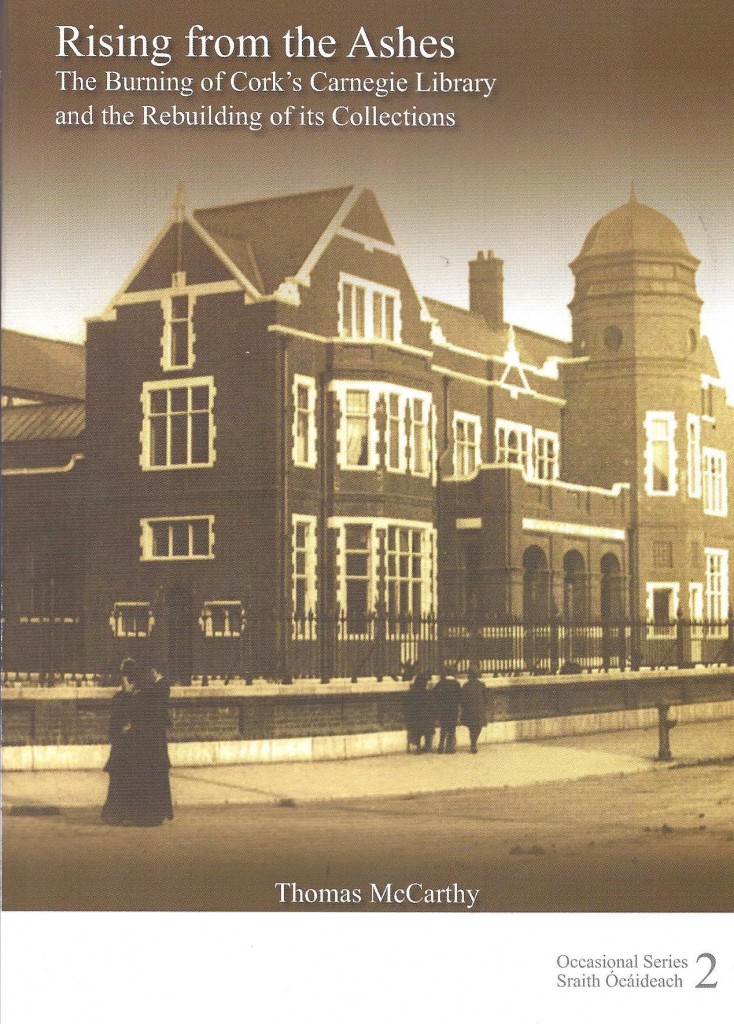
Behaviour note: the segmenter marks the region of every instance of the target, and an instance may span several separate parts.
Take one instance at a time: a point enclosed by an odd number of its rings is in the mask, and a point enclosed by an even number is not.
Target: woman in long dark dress
[[[146,677],[137,662],[127,658],[121,666],[122,687],[113,698],[110,725],[110,755],[105,768],[109,775],[108,797],[102,810],[102,821],[114,825],[159,825],[173,816],[169,776],[170,764],[166,740],[168,690],[160,676]]]

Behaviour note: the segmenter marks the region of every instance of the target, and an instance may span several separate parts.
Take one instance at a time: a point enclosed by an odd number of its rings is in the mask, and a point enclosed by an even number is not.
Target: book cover
[[[733,263],[732,12],[723,1],[400,3],[329,9],[307,1],[269,6],[41,1],[30,8],[10,0],[4,14],[3,169],[3,907],[16,949],[6,960],[11,1021],[90,1013],[132,947],[146,951],[112,1017],[144,993],[161,1012],[155,966],[183,981],[192,946],[202,969],[194,996],[166,993],[181,1019],[238,1006],[236,949],[262,1006],[286,965],[292,982],[273,1003],[280,1013],[348,1013],[456,1011],[458,982],[477,1006],[496,993],[511,1020],[618,1016],[620,992],[641,1014],[654,996],[673,1020],[702,1010],[719,1021],[732,977],[723,937],[732,907],[732,713],[734,696],[729,487],[734,450]],[[34,945],[51,957],[56,995],[32,985]],[[406,982],[406,965],[442,951],[432,983]],[[90,988],[72,994],[74,947],[90,958]],[[380,982],[358,999],[357,986],[377,970]],[[332,982],[318,982],[325,948]]]

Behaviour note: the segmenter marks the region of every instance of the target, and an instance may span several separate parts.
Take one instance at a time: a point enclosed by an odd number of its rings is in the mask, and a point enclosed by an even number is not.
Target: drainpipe
[[[439,568],[441,557],[441,518],[443,510],[442,473],[442,464],[451,449],[449,429],[449,377],[445,375],[442,379],[442,449],[436,456],[435,514],[437,532],[436,557],[436,571],[439,581],[441,577]],[[439,662],[442,670],[444,661],[443,642],[443,615],[444,595],[440,591],[445,591],[445,587],[440,587],[438,595],[438,600],[436,612],[437,648]]]
[[[283,683],[292,683],[290,664],[290,569],[291,533],[289,521],[289,486],[291,455],[289,444],[291,437],[290,428],[292,413],[288,384],[288,337],[282,333],[280,337],[280,385],[278,389],[280,395],[281,413],[280,417],[281,441],[280,450],[282,489],[282,496],[278,511],[280,542],[279,589],[279,630],[280,672]]]

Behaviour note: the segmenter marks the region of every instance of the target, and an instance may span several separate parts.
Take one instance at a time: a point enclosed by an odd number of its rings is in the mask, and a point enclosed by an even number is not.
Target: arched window
[[[688,349],[690,353],[695,352],[698,344],[698,337],[697,332],[692,327],[688,332]]]
[[[526,621],[547,621],[550,614],[550,578],[546,555],[539,546],[534,545],[525,550],[523,557],[523,614]]]
[[[602,619],[606,622],[620,621],[624,614],[624,600],[621,569],[617,556],[611,553],[606,553],[602,558],[600,563],[601,575],[601,609]]]
[[[563,563],[564,579],[564,618],[567,623],[583,623],[588,617],[588,585],[585,562],[580,552],[576,550],[570,550],[564,557]]]

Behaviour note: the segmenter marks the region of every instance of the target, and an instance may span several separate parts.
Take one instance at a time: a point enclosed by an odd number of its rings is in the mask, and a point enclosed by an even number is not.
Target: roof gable
[[[363,189],[357,201],[344,219],[342,226],[346,229],[393,246],[394,240],[382,211],[373,192],[368,189]]]
[[[4,391],[30,396],[85,399],[86,355],[83,345],[25,334],[14,330],[2,329],[2,383]]]
[[[334,189],[198,210],[194,212],[195,219],[230,258],[253,283],[262,283],[263,292],[272,293],[285,280],[296,276],[339,212],[352,190],[350,186]]]
[[[206,243],[199,236],[187,222],[178,223],[171,223],[160,240],[125,288],[125,292],[137,292],[167,289],[171,287],[172,274],[178,270],[185,270],[187,284],[197,284],[231,280],[231,272]]]

